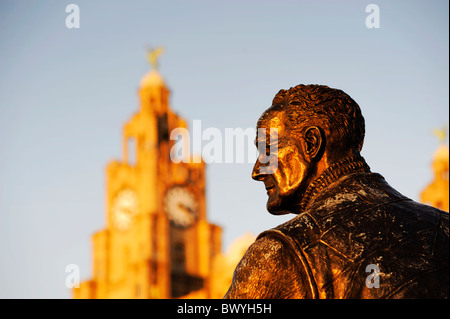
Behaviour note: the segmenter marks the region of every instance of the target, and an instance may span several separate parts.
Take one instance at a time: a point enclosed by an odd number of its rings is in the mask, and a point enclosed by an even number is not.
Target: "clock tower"
[[[74,298],[181,298],[186,297],[207,298],[211,296],[210,290],[213,261],[221,252],[221,228],[208,222],[206,212],[205,189],[205,162],[183,161],[176,163],[170,159],[170,150],[176,141],[170,139],[170,133],[175,127],[187,128],[185,120],[172,111],[169,105],[169,91],[160,75],[155,68],[142,78],[139,89],[140,108],[123,127],[123,159],[109,162],[106,169],[106,228],[94,234],[92,238],[93,250],[93,279],[82,282],[79,288],[73,288]]]

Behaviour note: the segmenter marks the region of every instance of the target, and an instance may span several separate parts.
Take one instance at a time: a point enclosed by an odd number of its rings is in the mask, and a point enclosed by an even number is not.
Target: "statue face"
[[[309,183],[309,179],[311,168],[303,153],[300,141],[287,131],[284,123],[283,112],[277,111],[272,111],[268,116],[259,122],[258,129],[262,128],[266,129],[267,134],[257,137],[255,142],[259,152],[258,158],[254,166],[252,174],[253,179],[264,182],[265,187],[268,195],[267,208],[271,214],[278,215],[295,212],[295,208],[299,203]],[[277,128],[277,134],[270,134],[270,128]],[[267,156],[276,156],[275,160],[267,161]],[[277,150],[268,154],[270,148]],[[265,144],[265,150],[260,146]]]

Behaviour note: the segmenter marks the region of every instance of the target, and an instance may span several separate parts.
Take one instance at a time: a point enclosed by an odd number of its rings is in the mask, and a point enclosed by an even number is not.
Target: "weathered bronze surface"
[[[269,134],[256,140],[260,155],[253,169],[252,178],[263,182],[268,193],[267,210],[273,214],[292,213],[298,215],[289,221],[273,229],[261,233],[245,254],[235,270],[232,283],[224,298],[449,298],[449,224],[448,213],[413,201],[393,189],[380,174],[373,173],[360,154],[366,127],[358,104],[342,91],[318,85],[300,85],[288,90],[282,90],[275,96],[272,106],[262,114],[257,124],[258,128],[278,128],[278,135],[276,139]],[[277,146],[278,150],[275,154],[265,154],[265,150],[258,146],[263,143],[267,146]],[[269,167],[273,162],[261,161],[265,156],[277,156],[276,167]]]

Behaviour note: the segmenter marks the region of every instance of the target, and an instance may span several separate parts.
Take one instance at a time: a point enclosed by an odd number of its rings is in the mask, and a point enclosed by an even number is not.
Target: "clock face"
[[[120,191],[114,199],[112,205],[112,221],[114,226],[119,230],[123,231],[128,229],[131,225],[133,221],[134,216],[138,213],[138,199],[136,193],[130,189],[125,189]]]
[[[167,214],[169,218],[175,226],[185,228],[189,227],[194,224],[197,218],[198,214],[198,203],[196,197],[193,193],[188,187],[182,186],[175,186],[170,188],[169,188],[164,199],[164,207]]]

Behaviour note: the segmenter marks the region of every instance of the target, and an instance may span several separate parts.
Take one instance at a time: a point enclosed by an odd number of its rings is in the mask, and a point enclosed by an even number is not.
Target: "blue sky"
[[[166,51],[160,60],[160,72],[171,91],[170,105],[192,124],[192,120],[202,120],[202,127],[233,128],[254,128],[259,115],[267,108],[278,91],[300,84],[318,83],[342,89],[359,103],[366,121],[366,137],[363,154],[373,171],[381,173],[391,185],[407,196],[417,200],[421,190],[432,178],[430,163],[439,143],[430,131],[449,122],[448,1],[226,1],[50,1],[19,1],[5,0],[0,3],[0,285],[0,298],[67,298],[71,295],[65,286],[66,264],[78,264],[83,279],[91,277],[91,253],[90,236],[105,225],[105,167],[110,160],[121,157],[121,127],[138,108],[137,89],[141,78],[149,69],[145,51],[148,46],[163,45]],[[248,231],[255,234],[282,223],[287,217],[270,216],[265,210],[266,194],[263,185],[250,179],[252,164],[210,164],[207,169],[209,220],[224,227],[224,249],[237,237]],[[65,8],[72,2],[80,7],[80,29],[67,29]],[[372,2],[380,7],[380,29],[367,29],[365,8]]]

